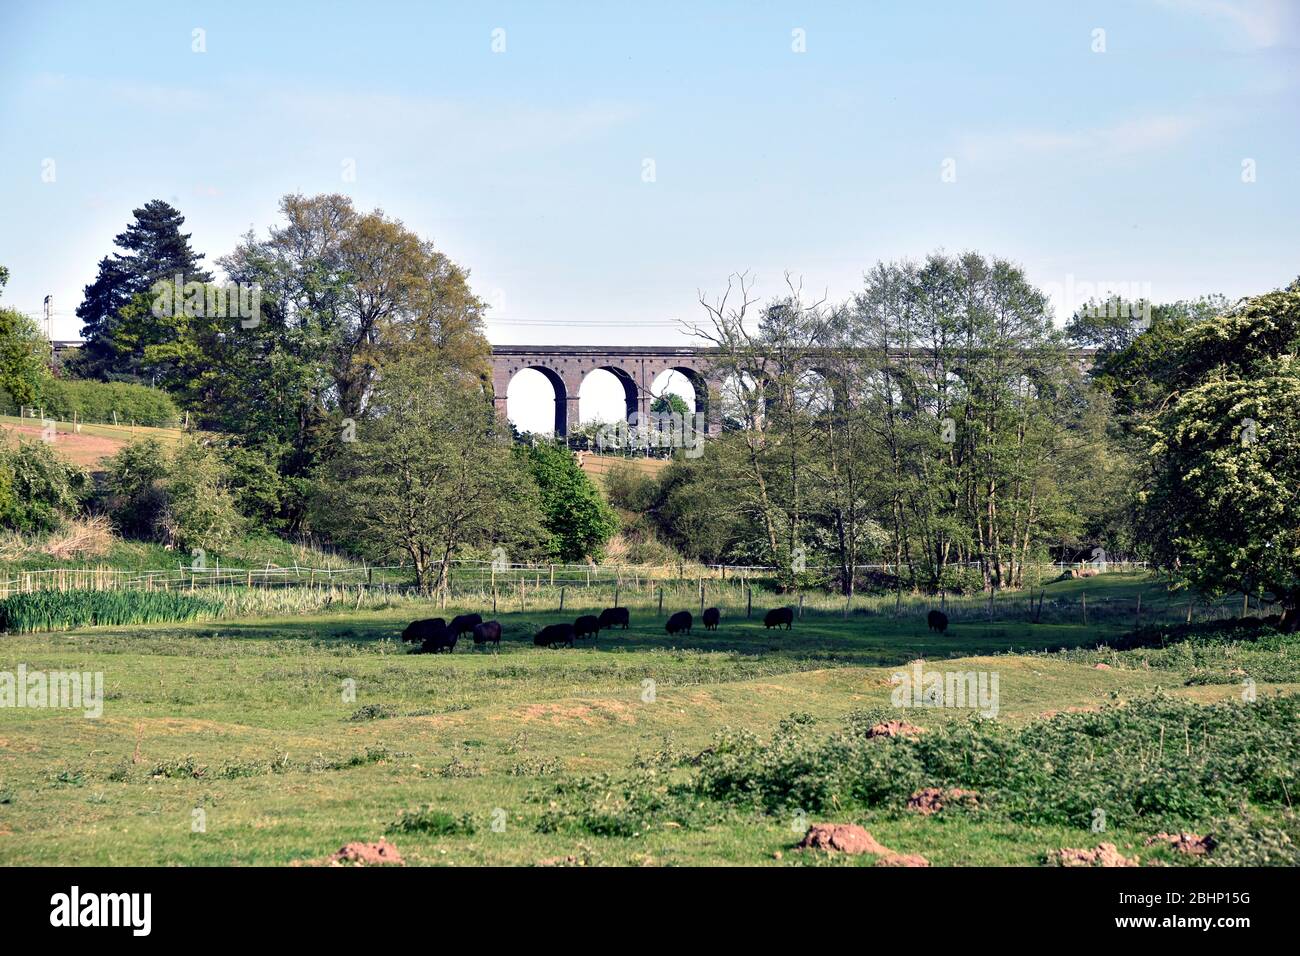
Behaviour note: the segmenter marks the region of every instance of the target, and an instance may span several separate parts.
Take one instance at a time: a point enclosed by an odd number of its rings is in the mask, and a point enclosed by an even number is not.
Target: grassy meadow
[[[871,865],[875,859],[792,852],[807,821],[857,822],[896,852],[922,854],[934,865],[1040,865],[1052,849],[1110,842],[1146,863],[1191,864],[1198,860],[1143,842],[1172,824],[1223,834],[1224,862],[1283,862],[1296,829],[1286,809],[1296,768],[1292,704],[1263,705],[1300,692],[1300,659],[1290,638],[1116,651],[1097,646],[1134,629],[1137,595],[1143,594],[1145,622],[1182,620],[1185,600],[1136,574],[1049,584],[1040,623],[1029,623],[1026,594],[988,611],[985,602],[952,602],[953,627],[942,637],[926,629],[923,604],[842,611],[809,605],[791,631],[765,631],[757,594],[753,618],[729,606],[720,631],[668,637],[652,594],[631,598],[632,626],[565,650],[533,647],[535,629],[582,612],[572,591],[565,614],[501,606],[504,637],[499,654],[461,642],[453,655],[410,654],[398,635],[411,618],[452,612],[412,603],[283,615],[0,637],[0,670],[104,672],[103,716],[58,709],[0,709],[0,864],[163,865],[281,865],[319,861],[349,841],[390,839],[410,864],[531,864],[554,860],[593,865]],[[919,657],[935,669],[998,674],[998,718],[974,725],[971,710],[891,707],[891,675]],[[981,779],[988,805],[921,816],[904,808],[912,787],[967,779]],[[892,715],[927,729],[920,738],[862,740],[854,728]],[[977,753],[1002,762],[1003,776],[965,766]],[[1103,834],[1092,829],[1097,801],[1114,808]],[[1248,679],[1261,704],[1248,713],[1240,702]],[[1088,723],[1118,712],[1107,731]],[[1016,793],[998,791],[999,780],[1015,781]]]

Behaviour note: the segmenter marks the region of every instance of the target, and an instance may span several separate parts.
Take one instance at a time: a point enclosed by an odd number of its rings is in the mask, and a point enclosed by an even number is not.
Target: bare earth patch
[[[1165,845],[1180,853],[1197,856],[1201,856],[1212,852],[1217,842],[1211,834],[1203,836],[1189,833],[1179,833],[1173,834],[1161,832],[1145,840],[1145,846]]]
[[[939,788],[925,788],[909,796],[907,808],[922,815],[930,815],[944,809],[945,805],[955,805],[962,804],[975,807],[979,802],[979,795],[976,791],[953,788],[946,790]]]
[[[866,733],[868,739],[879,737],[913,736],[924,733],[924,728],[899,720],[890,720],[873,725]]]
[[[1092,849],[1065,848],[1053,851],[1048,854],[1048,862],[1053,865],[1072,867],[1080,866],[1089,867],[1134,867],[1140,865],[1137,858],[1127,858],[1120,854],[1115,845],[1110,843],[1102,843]]]
[[[347,844],[327,859],[327,865],[338,866],[406,865],[396,847],[381,838],[377,843],[355,842]]]
[[[598,700],[588,703],[558,703],[530,705],[517,713],[518,719],[524,722],[547,722],[555,726],[563,726],[574,723],[589,725],[616,723],[632,724],[636,722],[630,705],[616,700]]]

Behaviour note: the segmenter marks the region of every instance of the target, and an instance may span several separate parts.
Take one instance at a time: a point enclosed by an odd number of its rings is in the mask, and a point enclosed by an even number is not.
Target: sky
[[[1169,301],[1220,292],[1232,298],[1283,286],[1300,272],[1300,3],[1283,0],[1127,0],[1123,2],[473,3],[0,2],[0,262],[12,272],[2,303],[36,314],[53,294],[56,339],[79,336],[73,309],[135,207],[159,197],[178,206],[209,264],[249,229],[265,234],[285,193],[340,192],[400,219],[469,270],[474,291],[489,303],[488,336],[496,344],[689,344],[680,323],[701,319],[700,295],[716,296],[732,273],[749,270],[762,297],[779,295],[787,272],[835,302],[851,295],[873,263],[969,249],[1014,260],[1056,303],[1058,317],[1104,288]],[[511,387],[511,415],[527,425],[549,421],[548,392],[522,374]],[[622,392],[595,373],[582,393],[584,419],[616,414]]]

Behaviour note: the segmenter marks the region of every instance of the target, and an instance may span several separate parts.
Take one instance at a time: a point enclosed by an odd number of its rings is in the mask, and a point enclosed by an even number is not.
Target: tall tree
[[[417,360],[388,365],[373,394],[373,415],[340,443],[339,453],[329,459],[320,488],[317,525],[333,539],[375,559],[404,558],[412,563],[419,586],[426,591],[446,591],[451,559],[498,545],[520,556],[535,552],[542,536],[540,503],[536,485],[497,433],[495,415],[478,382],[464,375],[433,374]]]
[[[9,400],[18,404],[30,404],[38,398],[42,383],[49,373],[49,345],[35,323],[27,315],[0,306],[0,406]],[[0,265],[0,294],[9,279],[8,269]]]
[[[1157,412],[1139,428],[1149,443],[1149,476],[1141,494],[1142,529],[1159,563],[1211,595],[1235,591],[1280,602],[1286,631],[1300,629],[1300,364],[1300,291],[1280,291],[1252,298],[1224,315],[1189,326],[1177,340],[1168,361],[1178,370]]]
[[[194,251],[189,243],[191,234],[180,231],[186,219],[178,210],[163,200],[153,200],[133,211],[134,220],[113,241],[122,252],[110,254],[101,260],[96,279],[85,288],[83,300],[75,312],[83,322],[82,335],[85,343],[78,353],[73,370],[81,376],[105,379],[141,377],[141,354],[116,338],[120,311],[139,296],[146,296],[156,282],[182,276],[182,283],[211,281],[212,275],[200,265],[204,255]]]

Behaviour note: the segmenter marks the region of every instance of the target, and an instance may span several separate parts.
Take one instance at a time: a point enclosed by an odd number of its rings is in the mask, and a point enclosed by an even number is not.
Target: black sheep
[[[502,629],[500,623],[496,621],[488,621],[476,625],[473,630],[473,640],[475,645],[493,644],[499,648]]]
[[[574,641],[574,626],[565,622],[546,626],[534,638],[534,645],[552,647],[558,644],[565,644],[572,648]]]
[[[607,608],[602,611],[599,618],[599,625],[602,629],[606,629],[621,625],[623,629],[628,629],[630,622],[629,612],[627,608]]]
[[[787,630],[791,630],[794,617],[793,610],[788,607],[783,607],[770,610],[766,613],[764,620],[765,628],[779,627],[783,624]]]
[[[703,613],[703,622],[706,630],[710,630],[717,631],[720,619],[720,610],[715,607],[707,608]]]
[[[599,619],[594,615],[584,615],[577,618],[573,627],[575,638],[582,638],[588,636],[597,636],[600,629]]]
[[[445,627],[437,629],[426,636],[423,641],[421,647],[417,653],[437,653],[445,651],[452,654],[459,637],[454,630]]]
[[[671,635],[679,633],[690,633],[693,625],[693,617],[690,612],[684,611],[680,611],[671,615],[666,624],[666,632]]]
[[[442,617],[415,621],[408,625],[402,633],[403,642],[415,643],[422,642],[427,636],[446,628],[446,622]]]
[[[479,614],[475,613],[455,616],[449,626],[459,637],[472,632],[475,627],[483,622],[483,617]]]
[[[931,610],[927,616],[928,627],[932,631],[937,631],[941,634],[945,634],[948,627],[948,618],[946,614],[941,611],[935,610]]]

